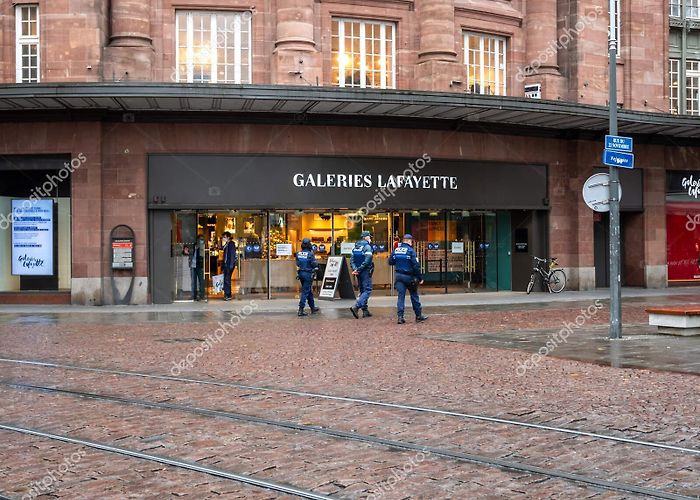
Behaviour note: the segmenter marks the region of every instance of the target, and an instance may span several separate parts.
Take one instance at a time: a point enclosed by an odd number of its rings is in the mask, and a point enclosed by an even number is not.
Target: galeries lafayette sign
[[[546,165],[453,161],[431,158],[428,153],[410,158],[387,158],[255,155],[149,155],[149,206],[154,209],[200,208],[225,209],[357,209],[366,205],[371,200],[381,205],[381,210],[402,209],[479,209],[483,208],[516,209],[542,209],[548,206]]]
[[[454,176],[428,175],[399,175],[326,173],[328,174],[315,174],[295,173],[293,177],[293,186],[301,188],[364,188],[395,189],[410,188],[415,189],[458,190],[458,178]]]

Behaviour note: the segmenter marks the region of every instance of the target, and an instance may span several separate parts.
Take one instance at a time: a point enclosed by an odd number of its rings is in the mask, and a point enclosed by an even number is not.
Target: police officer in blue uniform
[[[298,274],[298,279],[300,280],[302,288],[300,296],[298,315],[300,317],[308,315],[304,312],[305,303],[308,302],[312,314],[317,312],[321,309],[315,306],[312,290],[312,283],[314,274],[318,269],[318,265],[312,247],[310,238],[304,238],[301,245],[301,249],[296,255],[296,262]]]
[[[397,309],[398,319],[398,324],[404,324],[405,294],[407,289],[409,291],[413,310],[416,316],[416,322],[422,322],[429,319],[422,314],[422,308],[418,293],[418,285],[423,283],[423,277],[417,255],[413,247],[413,238],[411,234],[404,234],[402,243],[392,252],[389,258],[389,265],[395,266],[395,287],[398,293]]]
[[[374,270],[373,255],[373,250],[371,244],[371,234],[368,230],[361,233],[361,240],[358,241],[352,251],[351,266],[353,270],[352,274],[357,276],[360,294],[356,303],[350,309],[355,318],[359,319],[358,311],[363,310],[363,317],[368,317],[372,316],[368,309],[368,303],[372,290],[372,275]]]

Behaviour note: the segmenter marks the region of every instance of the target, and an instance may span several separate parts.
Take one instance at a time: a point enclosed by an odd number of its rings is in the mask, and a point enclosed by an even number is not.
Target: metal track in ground
[[[230,472],[168,457],[153,455],[97,442],[55,434],[33,429],[0,423],[0,430],[10,431],[87,447],[107,452],[159,463],[210,475],[269,490],[314,500],[325,500],[334,498],[280,483],[258,479],[250,476]]]
[[[510,419],[463,413],[454,411],[357,398],[285,389],[240,384],[228,382],[181,377],[102,368],[96,368],[39,361],[0,358],[0,362],[60,369],[85,371],[90,372],[143,378],[214,386],[273,393],[367,405],[454,417],[491,423],[516,426],[611,441],[635,445],[671,450],[700,456],[700,450],[662,443],[646,441],[609,435],[566,428],[533,423]]]
[[[359,433],[342,431],[316,426],[310,426],[287,421],[273,420],[241,413],[209,409],[169,403],[157,403],[143,400],[98,394],[20,383],[0,381],[0,384],[15,388],[61,394],[103,401],[132,405],[154,409],[169,410],[248,423],[265,425],[298,431],[315,433],[342,439],[361,442],[393,449],[426,453],[443,458],[456,460],[484,466],[496,467],[503,470],[515,471],[555,478],[608,490],[644,495],[651,498],[674,500],[692,500],[692,497],[681,495],[619,482],[602,480],[564,471],[478,455],[463,453],[401,441],[396,441]]]

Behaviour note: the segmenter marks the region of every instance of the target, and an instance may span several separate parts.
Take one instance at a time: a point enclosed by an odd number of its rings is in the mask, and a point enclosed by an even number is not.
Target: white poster
[[[12,200],[12,275],[52,276],[54,272],[53,257],[54,253],[53,220],[53,200],[42,200],[36,201],[28,200]]]
[[[337,286],[341,268],[344,257],[340,256],[333,256],[328,258],[323,280],[322,286],[319,297],[324,298],[334,298]]]
[[[463,254],[464,252],[464,242],[453,242],[455,241],[451,242],[451,253]]]
[[[355,244],[354,242],[342,242],[341,245],[340,253],[343,255],[351,255]]]
[[[276,255],[279,256],[289,256],[293,255],[293,249],[292,244],[284,243],[279,243],[281,244],[276,244]]]

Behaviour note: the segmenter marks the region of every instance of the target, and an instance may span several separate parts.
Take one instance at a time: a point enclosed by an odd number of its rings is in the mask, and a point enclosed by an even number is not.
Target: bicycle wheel
[[[548,284],[549,288],[552,293],[558,293],[564,290],[566,283],[566,276],[563,270],[559,269],[553,271],[550,275]]]
[[[527,286],[526,292],[528,293],[526,294],[530,294],[534,286],[535,278],[535,273],[531,274],[530,280]]]

